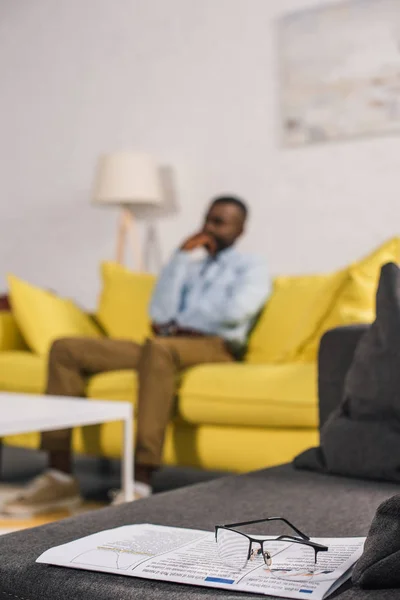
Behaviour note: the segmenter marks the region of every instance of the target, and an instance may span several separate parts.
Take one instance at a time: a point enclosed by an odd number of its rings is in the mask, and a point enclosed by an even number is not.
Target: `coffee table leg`
[[[133,500],[134,490],[134,450],[133,439],[134,435],[133,430],[133,423],[132,414],[124,420],[124,443],[123,450],[122,467],[121,471],[122,475],[122,487],[125,497],[125,501],[129,501]]]

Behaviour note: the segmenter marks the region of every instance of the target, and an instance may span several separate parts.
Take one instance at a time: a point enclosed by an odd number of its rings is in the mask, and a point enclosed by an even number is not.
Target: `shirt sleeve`
[[[190,253],[178,250],[162,270],[155,287],[150,304],[150,317],[153,322],[160,325],[177,319],[183,286],[187,277],[188,269],[190,262]]]
[[[254,261],[253,263],[242,267],[239,271],[234,285],[229,287],[217,294],[206,294],[202,297],[202,301],[190,310],[190,306],[179,318],[179,324],[184,327],[190,323],[191,327],[212,331],[217,330],[221,327],[225,328],[236,327],[253,319],[261,309],[269,296],[272,288],[271,281],[266,265],[260,261]]]

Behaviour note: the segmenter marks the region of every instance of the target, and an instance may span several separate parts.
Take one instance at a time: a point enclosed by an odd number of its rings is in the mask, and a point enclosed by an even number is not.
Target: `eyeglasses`
[[[215,526],[215,537],[220,558],[224,564],[237,570],[244,569],[248,562],[262,557],[268,573],[275,577],[297,581],[311,580],[316,574],[325,574],[330,572],[320,568],[317,563],[319,553],[328,551],[328,547],[311,541],[309,537],[302,532],[286,519],[282,517],[270,517],[251,521]],[[233,528],[268,522],[279,521],[286,523],[297,535],[283,535],[276,537],[249,536]],[[295,544],[300,546],[290,546]]]

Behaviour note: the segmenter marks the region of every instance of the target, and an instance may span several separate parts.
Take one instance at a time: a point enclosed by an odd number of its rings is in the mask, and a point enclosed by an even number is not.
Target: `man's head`
[[[233,196],[221,196],[213,200],[206,215],[204,224],[203,231],[213,237],[217,244],[218,252],[233,245],[243,232],[248,213],[248,208],[242,200]]]

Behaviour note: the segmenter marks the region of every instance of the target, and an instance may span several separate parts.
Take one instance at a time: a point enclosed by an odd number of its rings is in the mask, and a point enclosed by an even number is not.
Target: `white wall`
[[[162,164],[173,167],[180,212],[156,223],[164,259],[182,238],[196,228],[206,201],[217,192],[234,191],[250,201],[253,215],[244,248],[266,255],[273,273],[304,272],[333,269],[353,259],[398,230],[400,211],[400,137],[384,137],[289,150],[278,147],[277,58],[274,34],[276,17],[307,5],[304,0],[13,0],[0,3],[0,289],[6,286],[5,275],[8,270],[93,307],[98,289],[98,261],[113,257],[116,213],[90,207],[89,196],[95,159],[100,152],[131,148],[152,152]]]

